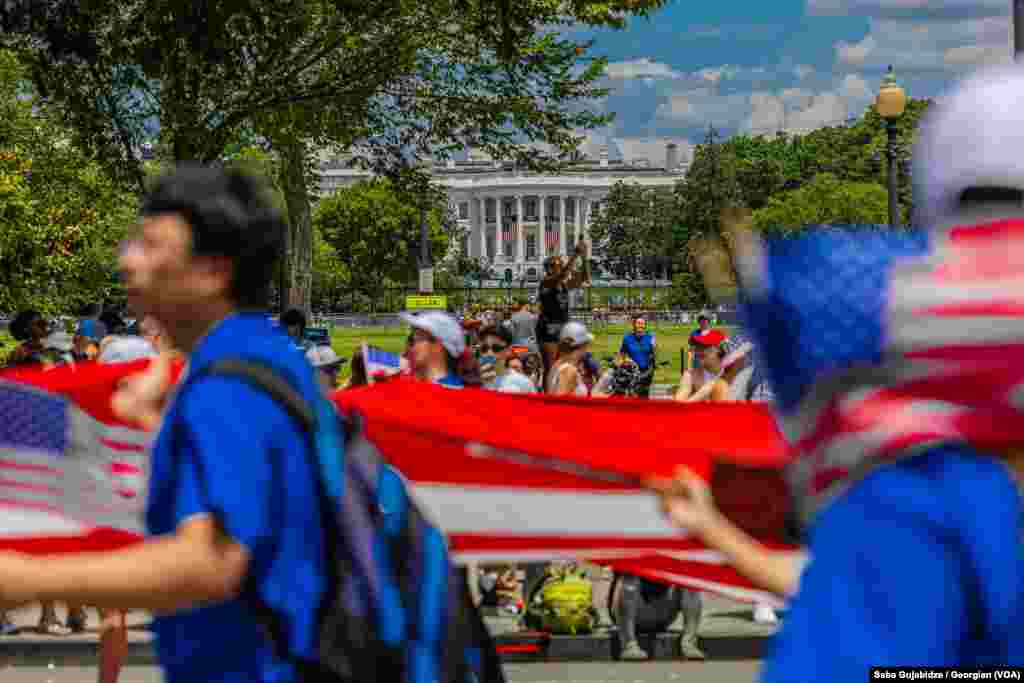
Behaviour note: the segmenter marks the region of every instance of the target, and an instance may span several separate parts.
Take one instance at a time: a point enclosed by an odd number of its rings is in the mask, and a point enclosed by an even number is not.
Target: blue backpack
[[[443,534],[429,523],[411,499],[400,474],[388,465],[374,445],[365,438],[359,425],[347,422],[325,396],[310,405],[275,368],[249,360],[229,359],[212,364],[197,376],[228,376],[241,379],[268,393],[303,426],[314,447],[306,451],[316,457],[322,513],[325,521],[330,587],[318,612],[319,654],[317,662],[301,661],[287,652],[280,617],[257,598],[254,589],[244,591],[254,613],[282,658],[295,664],[304,683],[368,683],[382,681],[408,683],[504,683],[504,675],[495,645],[470,597],[466,573],[452,566]]]

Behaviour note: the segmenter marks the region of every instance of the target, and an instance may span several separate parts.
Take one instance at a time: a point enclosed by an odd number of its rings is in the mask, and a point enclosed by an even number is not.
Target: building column
[[[567,248],[566,212],[567,199],[565,195],[559,195],[559,242],[558,253],[565,257],[568,255]]]
[[[573,246],[582,238],[583,201],[583,198],[580,196],[574,197],[574,229]]]
[[[538,195],[539,208],[539,227],[537,243],[538,249],[538,255],[542,260],[546,255],[547,250],[546,239],[547,230],[546,221],[546,204],[548,197],[545,195]]]
[[[494,260],[496,264],[503,262],[504,256],[504,246],[503,233],[502,198],[499,194],[491,197],[495,204],[495,249]]]
[[[523,199],[522,195],[516,195],[516,219],[515,226],[517,242],[517,247],[516,262],[520,264],[525,263],[525,218],[523,212]]]
[[[470,258],[479,259],[483,253],[483,226],[481,206],[481,201],[479,197],[473,196],[470,200]]]

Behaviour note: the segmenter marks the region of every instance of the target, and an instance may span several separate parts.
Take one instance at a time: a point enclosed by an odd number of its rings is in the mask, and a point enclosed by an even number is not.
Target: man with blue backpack
[[[113,552],[34,558],[8,553],[0,555],[0,606],[55,599],[110,608],[138,608],[155,612],[156,650],[169,683],[202,681],[276,683],[391,681],[422,683],[502,680],[492,645],[449,561],[443,536],[420,517],[397,473],[385,464],[355,426],[342,420],[320,390],[312,369],[284,332],[268,321],[265,306],[284,227],[261,184],[241,172],[185,165],[157,182],[143,203],[141,225],[122,250],[120,264],[131,305],[156,316],[188,358],[188,367],[162,417],[153,450],[146,522],[150,538],[136,546]],[[121,412],[140,421],[168,387],[160,386]],[[165,363],[153,366],[158,386]]]

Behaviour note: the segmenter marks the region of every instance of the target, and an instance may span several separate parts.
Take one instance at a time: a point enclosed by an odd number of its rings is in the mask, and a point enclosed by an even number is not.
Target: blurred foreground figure
[[[1024,405],[1020,400],[1024,374],[1024,116],[1017,103],[1024,92],[1024,72],[1015,67],[977,75],[934,109],[924,123],[915,152],[915,202],[927,231],[882,228],[812,230],[797,238],[757,244],[740,236],[737,254],[746,293],[745,316],[775,395],[781,428],[798,453],[789,473],[810,561],[781,563],[771,583],[796,594],[763,670],[763,681],[865,681],[871,666],[1024,665],[1024,559],[1019,448],[1024,441]],[[686,494],[662,492],[672,519],[686,524]]]

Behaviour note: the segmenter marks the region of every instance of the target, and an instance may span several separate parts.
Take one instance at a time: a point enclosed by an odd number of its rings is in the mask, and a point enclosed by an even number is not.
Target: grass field
[[[336,328],[331,335],[332,346],[341,357],[348,358],[365,342],[388,351],[399,353],[403,351],[408,327],[392,327]],[[677,384],[680,372],[680,352],[694,326],[684,325],[652,324],[648,329],[657,336],[660,361],[670,361],[670,366],[658,368],[654,383],[665,384]],[[596,339],[593,348],[593,354],[600,361],[605,356],[617,353],[623,336],[630,330],[626,325],[608,325],[594,331]],[[0,332],[0,359],[4,359],[15,344],[8,334]],[[342,378],[348,378],[347,363],[342,372]],[[724,332],[729,332],[729,328],[722,328]]]

